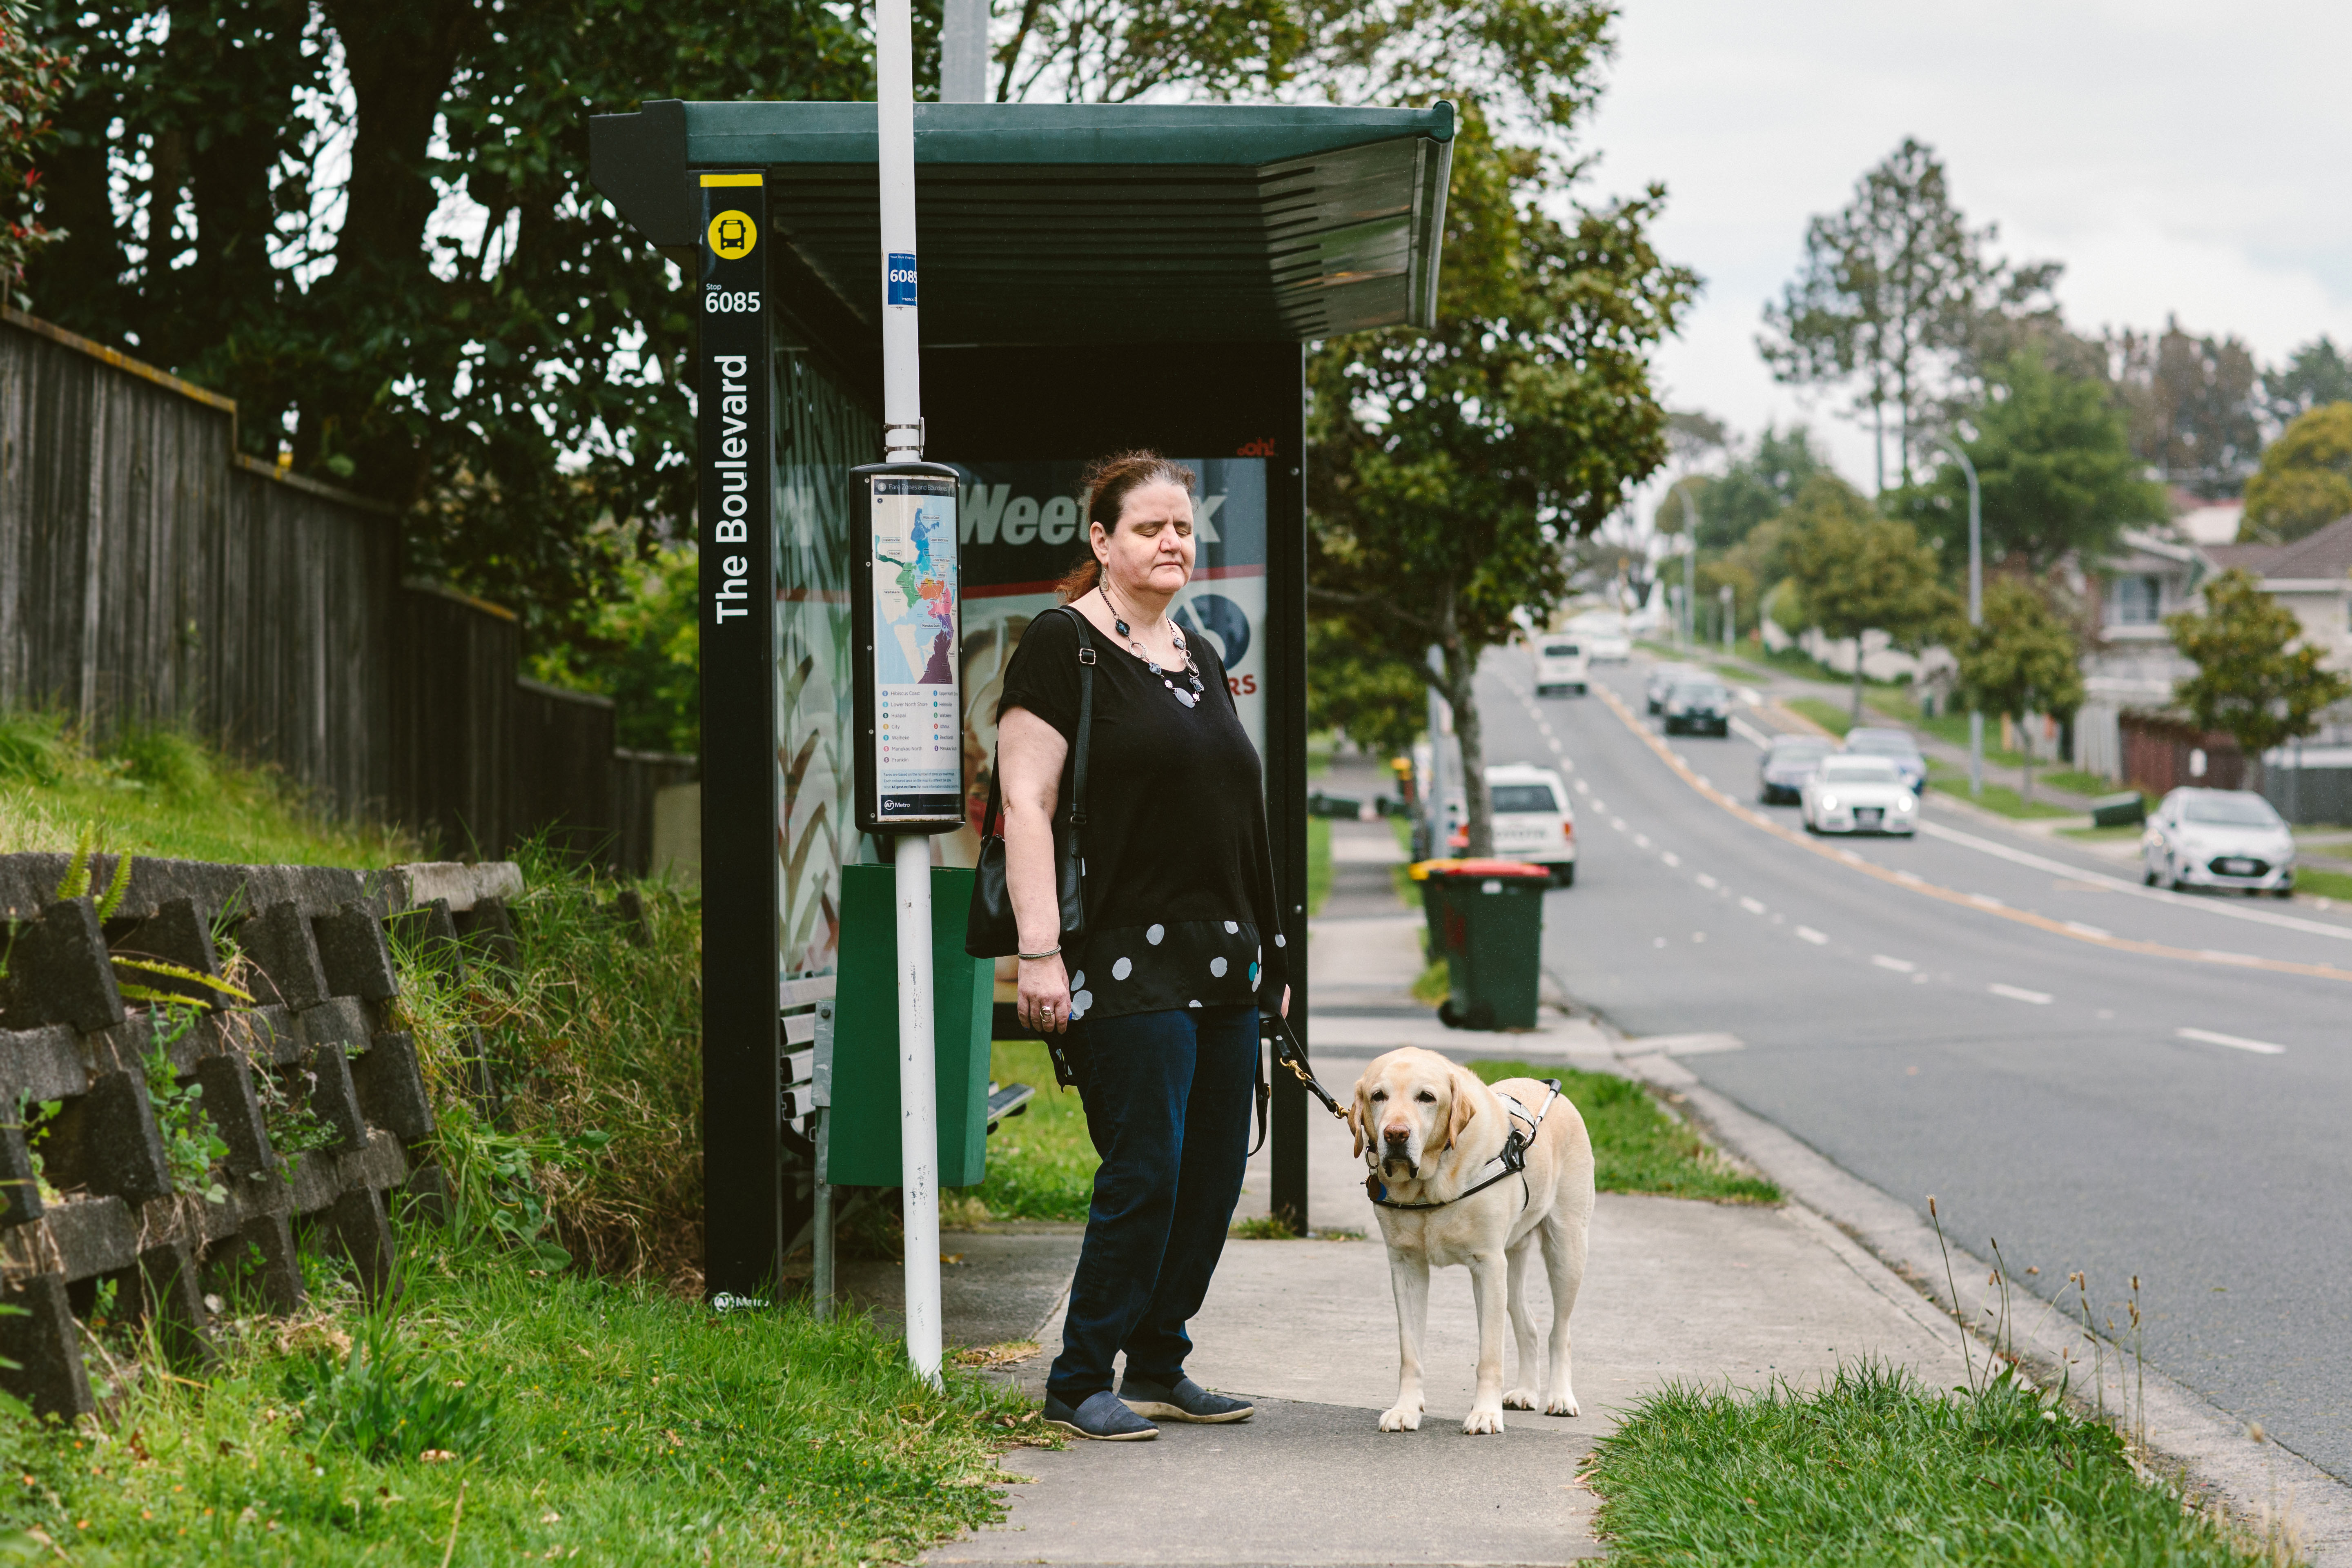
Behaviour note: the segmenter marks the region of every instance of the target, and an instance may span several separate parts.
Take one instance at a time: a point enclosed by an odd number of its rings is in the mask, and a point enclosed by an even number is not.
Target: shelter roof
[[[1306,341],[1367,327],[1433,324],[1454,111],[1444,102],[1421,110],[1242,105],[916,104],[914,117],[924,339],[929,345]],[[698,237],[694,173],[757,167],[766,174],[771,228],[793,255],[784,287],[822,289],[827,304],[877,336],[881,298],[875,104],[654,101],[635,113],[591,119],[592,173],[598,187],[656,247],[692,247]]]

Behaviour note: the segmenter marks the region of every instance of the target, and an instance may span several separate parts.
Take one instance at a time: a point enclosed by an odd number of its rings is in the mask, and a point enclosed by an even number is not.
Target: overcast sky
[[[1870,486],[1869,443],[1858,428],[1772,382],[1754,349],[1761,308],[1796,270],[1806,219],[1843,205],[1859,175],[1912,134],[1942,154],[1956,203],[1973,223],[1998,222],[2001,254],[2065,262],[2059,298],[2075,326],[2160,326],[2168,311],[2199,333],[2238,333],[2267,364],[2324,331],[2352,346],[2352,116],[2345,84],[2352,52],[2352,6],[2338,0],[2239,0],[2227,7],[2174,0],[1982,0],[1945,6],[1868,0],[1627,0],[1607,92],[1580,144],[1601,156],[1587,194],[1629,192],[1655,178],[1669,186],[1660,247],[1705,276],[1706,294],[1658,364],[1669,406],[1704,408],[1749,436],[1769,419],[1810,418],[1850,479]]]

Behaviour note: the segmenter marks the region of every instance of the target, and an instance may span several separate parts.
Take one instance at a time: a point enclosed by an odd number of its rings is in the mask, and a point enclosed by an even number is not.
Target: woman
[[[1149,1417],[1211,1423],[1245,1419],[1252,1406],[1204,1390],[1183,1375],[1187,1322],[1202,1305],[1242,1185],[1257,1063],[1259,1005],[1287,1007],[1285,950],[1265,830],[1260,762],[1236,715],[1219,656],[1202,640],[1189,642],[1166,612],[1193,569],[1192,471],[1148,451],[1101,459],[1087,472],[1090,552],[1060,585],[1062,602],[1086,620],[1095,664],[1084,845],[1087,916],[1081,952],[1062,952],[1051,826],[1079,712],[1080,631],[1066,612],[1049,612],[1030,624],[1004,677],[998,733],[1008,887],[1020,932],[1017,1010],[1024,1023],[1056,1036],[1071,1029],[1090,1135],[1102,1159],[1066,1317],[1064,1347],[1048,1377],[1045,1419],[1084,1437],[1125,1441],[1157,1436]],[[1112,1393],[1113,1356],[1127,1355],[1124,1384]]]

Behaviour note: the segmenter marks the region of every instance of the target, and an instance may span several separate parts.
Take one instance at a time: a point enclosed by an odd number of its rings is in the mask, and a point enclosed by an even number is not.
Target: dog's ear
[[[1354,1088],[1346,1113],[1346,1120],[1354,1140],[1353,1157],[1360,1159],[1365,1149],[1367,1138],[1365,1130],[1368,1119],[1366,1100],[1369,1074],[1360,1075]]]
[[[1449,1112],[1446,1138],[1448,1147],[1457,1142],[1479,1108],[1476,1091],[1481,1086],[1480,1081],[1465,1070],[1456,1067],[1451,1076],[1452,1099]]]

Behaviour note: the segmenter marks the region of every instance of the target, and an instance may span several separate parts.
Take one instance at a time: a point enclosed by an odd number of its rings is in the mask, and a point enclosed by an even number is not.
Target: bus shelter
[[[1188,633],[1214,639],[1266,766],[1270,833],[1289,930],[1304,942],[1307,871],[1303,343],[1341,332],[1433,321],[1454,118],[1452,108],[920,104],[914,109],[924,458],[958,471],[964,826],[932,840],[940,864],[972,865],[992,759],[999,678],[1013,647],[1085,545],[1076,474],[1097,454],[1151,446],[1199,470],[1198,572],[1175,608]],[[852,810],[852,468],[882,458],[877,116],[873,103],[654,102],[591,122],[593,180],[624,217],[696,280],[699,397],[707,1289],[714,1294],[762,1295],[809,1215],[810,1174],[786,1089],[839,963],[843,868],[878,858]],[[1300,1085],[1277,1075],[1272,1129],[1275,1208],[1307,1221],[1307,1100]],[[1310,973],[1294,965],[1293,1026],[1304,1040]]]

